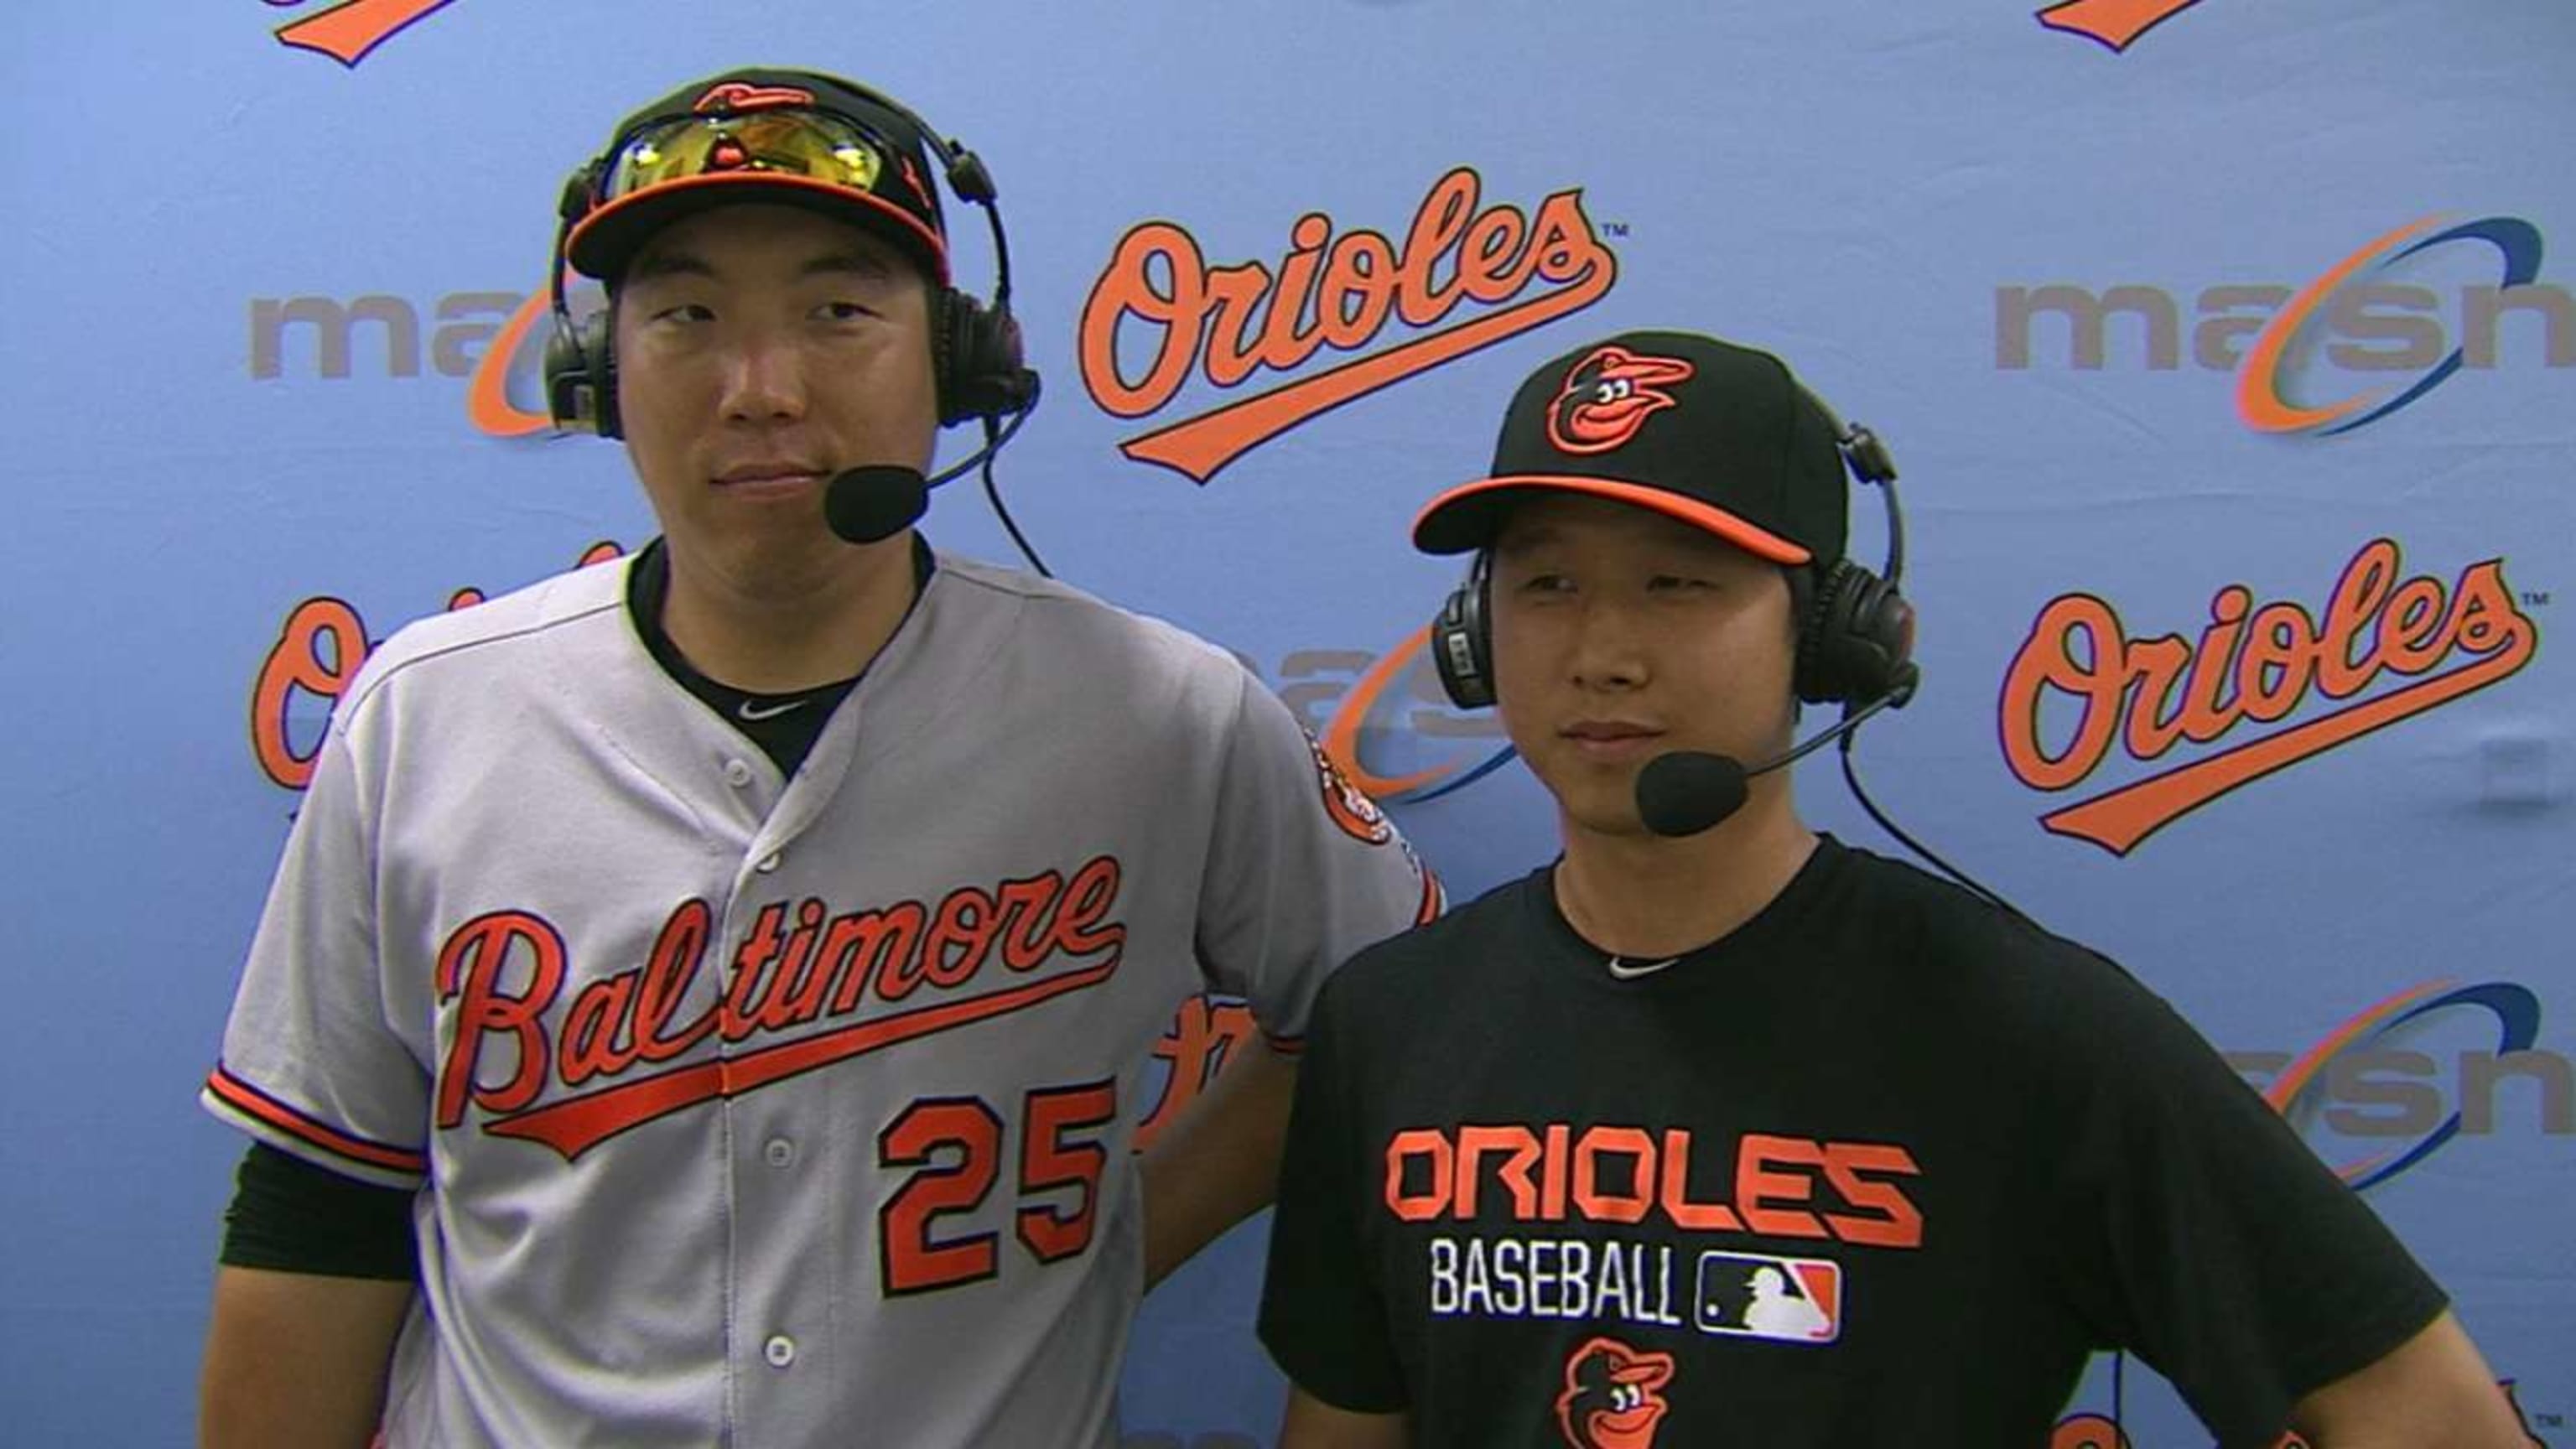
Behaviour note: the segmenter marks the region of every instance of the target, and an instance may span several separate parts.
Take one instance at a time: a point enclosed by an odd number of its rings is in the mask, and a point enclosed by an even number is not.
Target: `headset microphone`
[[[1729,818],[1748,800],[1750,771],[1733,757],[1694,751],[1676,751],[1657,756],[1642,769],[1635,784],[1635,798],[1642,823],[1657,836],[1682,837],[1698,834]]]
[[[829,479],[823,505],[830,530],[842,540],[856,544],[874,543],[893,536],[919,519],[927,509],[929,484],[920,470],[900,465],[866,465],[846,470]]]
[[[1695,751],[1676,751],[1657,756],[1642,768],[1633,789],[1640,819],[1655,835],[1682,838],[1704,832],[1727,820],[1747,802],[1751,778],[1785,767],[1827,743],[1851,733],[1876,712],[1908,702],[1919,683],[1919,669],[1908,662],[1892,690],[1847,713],[1841,721],[1777,757],[1750,767],[1729,756]]]
[[[855,545],[873,543],[892,537],[920,519],[927,510],[929,492],[985,462],[1016,432],[1034,406],[1038,390],[1035,373],[1027,373],[1027,404],[996,431],[989,429],[985,443],[963,460],[927,477],[920,470],[897,464],[860,465],[837,473],[826,484],[824,507],[827,524],[836,536]]]

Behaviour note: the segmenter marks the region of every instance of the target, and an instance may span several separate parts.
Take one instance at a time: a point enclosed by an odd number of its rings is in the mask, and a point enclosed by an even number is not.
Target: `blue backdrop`
[[[1947,0],[1879,6],[1320,0],[1298,5],[405,0],[22,0],[0,18],[0,60],[21,116],[0,141],[10,527],[0,533],[0,626],[20,741],[0,767],[19,1048],[0,1056],[0,1400],[15,1443],[185,1444],[220,1208],[241,1143],[193,1105],[334,682],[398,623],[650,536],[620,450],[535,429],[538,292],[561,179],[638,98],[739,62],[816,65],[885,86],[984,155],[1001,187],[1023,318],[1048,400],[999,467],[1005,497],[1061,576],[1235,647],[1335,745],[1462,897],[1522,871],[1549,850],[1551,818],[1491,727],[1427,690],[1415,637],[1453,575],[1403,542],[1419,503],[1482,466],[1504,398],[1537,361],[1619,327],[1682,325],[1773,348],[1891,444],[1903,469],[1926,689],[1861,737],[1863,776],[1898,821],[2046,921],[2121,958],[2235,1057],[2434,1270],[2545,1441],[2576,1411],[2576,985],[2571,670],[2548,642],[2576,547],[2576,272],[2552,245],[2576,236],[2576,17],[2554,0],[2439,6],[2374,0]],[[1266,1444],[1281,1388],[1248,1334],[1259,1225],[1194,1264],[1151,1300],[1127,1383],[1132,1444]],[[927,527],[945,548],[1009,558],[992,514],[965,485],[940,494]],[[2133,1370],[2123,1407],[2139,1449],[2205,1443],[2167,1393]],[[1811,820],[1887,850],[1820,755],[1799,784]],[[2069,1405],[2060,1445],[2109,1444],[2107,1373]],[[1223,1012],[1176,1023],[1175,1060],[1238,1022]],[[989,291],[989,247],[960,224],[961,279]],[[1873,559],[1884,534],[1861,499],[1854,547]]]

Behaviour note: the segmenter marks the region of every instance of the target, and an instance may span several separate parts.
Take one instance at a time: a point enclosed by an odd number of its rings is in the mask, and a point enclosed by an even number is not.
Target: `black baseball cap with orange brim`
[[[1423,509],[1412,526],[1415,545],[1428,554],[1455,554],[1488,547],[1514,504],[1545,491],[1573,492],[1645,507],[1707,531],[1757,556],[1786,566],[1827,566],[1841,558],[1847,537],[1847,492],[1844,467],[1828,418],[1776,356],[1705,335],[1673,331],[1632,331],[1575,349],[1542,365],[1522,383],[1505,414],[1490,475],[1446,490]]]
[[[567,260],[582,275],[615,284],[652,235],[691,215],[723,205],[756,202],[794,206],[861,227],[892,242],[943,287],[950,276],[944,224],[926,142],[918,123],[897,103],[854,83],[813,71],[749,67],[691,83],[627,116],[613,133],[607,150],[580,173],[565,204],[572,223],[565,242]]]

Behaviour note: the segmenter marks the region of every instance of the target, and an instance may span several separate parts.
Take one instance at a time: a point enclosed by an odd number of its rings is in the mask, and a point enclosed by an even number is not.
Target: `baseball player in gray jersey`
[[[1221,650],[1053,583],[932,552],[910,525],[919,497],[826,528],[826,486],[852,469],[926,466],[938,423],[1023,413],[1031,400],[1007,316],[951,289],[930,153],[971,201],[981,170],[881,95],[805,71],[743,71],[696,84],[632,117],[566,196],[568,261],[610,286],[609,318],[566,334],[548,369],[559,412],[624,437],[663,534],[642,552],[397,632],[339,702],[256,936],[205,1103],[255,1137],[230,1219],[206,1356],[203,1444],[394,1449],[1114,1445],[1114,1386],[1132,1309],[1155,1278],[1268,1199],[1304,1015],[1331,964],[1439,908],[1439,886],[1257,681]],[[1183,998],[1206,989],[1247,998],[1276,1050],[1247,1052],[1141,1162],[1130,1153],[1153,1044]]]

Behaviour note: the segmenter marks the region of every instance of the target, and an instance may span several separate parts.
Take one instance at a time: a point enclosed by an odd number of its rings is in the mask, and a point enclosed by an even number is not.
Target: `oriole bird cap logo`
[[[1675,1359],[1666,1352],[1643,1352],[1608,1337],[1593,1337],[1574,1350],[1565,1364],[1565,1387],[1555,1404],[1559,1426],[1572,1449],[1652,1449],[1658,1426],[1670,1407],[1660,1392],[1675,1374]]]
[[[1653,414],[1679,401],[1663,388],[1690,380],[1696,369],[1689,360],[1639,353],[1612,343],[1588,353],[1568,371],[1547,416],[1549,442],[1562,451],[1575,454],[1594,454],[1613,450],[1631,441]]]

